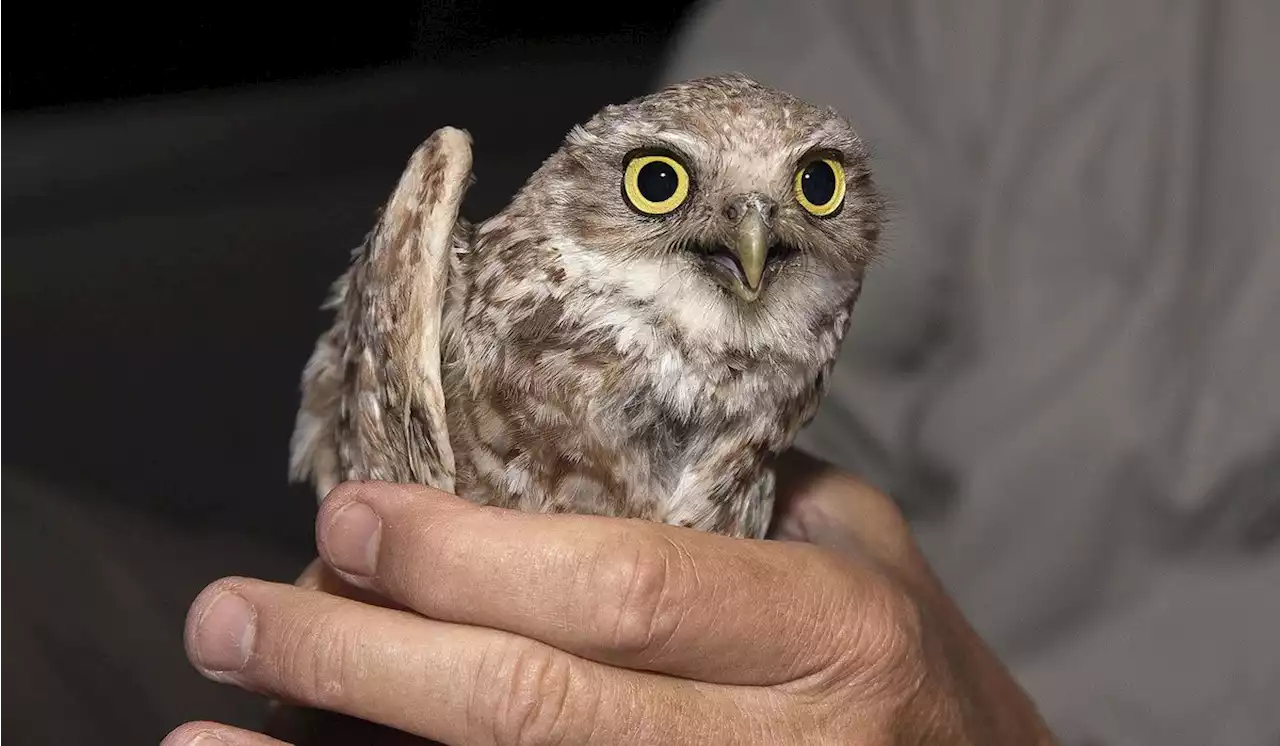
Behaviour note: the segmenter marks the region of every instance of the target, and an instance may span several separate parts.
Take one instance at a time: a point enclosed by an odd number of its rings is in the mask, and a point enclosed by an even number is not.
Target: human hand
[[[780,472],[778,541],[749,541],[646,522],[571,515],[534,515],[483,507],[425,488],[371,483],[343,485],[325,500],[317,520],[320,556],[352,593],[231,578],[213,583],[193,604],[186,633],[189,656],[207,677],[296,703],[344,714],[449,744],[550,742],[988,744],[1053,742],[1033,706],[968,626],[928,570],[898,512],[884,496],[846,475],[796,453]],[[204,728],[230,744],[281,744],[259,734],[201,722],[177,729],[166,742],[175,746]]]

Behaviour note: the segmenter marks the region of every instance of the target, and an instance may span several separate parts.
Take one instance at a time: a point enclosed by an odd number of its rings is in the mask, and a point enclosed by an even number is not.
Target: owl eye
[[[845,194],[845,175],[842,165],[834,159],[822,158],[803,165],[797,172],[795,178],[795,195],[800,204],[811,214],[818,217],[826,217],[835,214],[842,204]]]
[[[623,193],[628,203],[640,213],[648,215],[663,215],[671,212],[686,201],[689,191],[689,176],[684,166],[671,156],[659,154],[642,154],[631,158],[626,165],[623,182]]]

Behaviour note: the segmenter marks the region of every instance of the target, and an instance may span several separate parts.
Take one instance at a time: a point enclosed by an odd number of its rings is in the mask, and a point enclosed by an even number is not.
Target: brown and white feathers
[[[303,398],[292,443],[291,476],[312,483],[321,497],[340,481],[358,479],[424,483],[482,503],[533,511],[589,513],[657,520],[737,536],[762,537],[769,524],[773,498],[772,458],[787,448],[816,412],[877,244],[883,209],[860,141],[844,118],[737,75],[692,80],[603,111],[576,128],[499,215],[472,227],[458,213],[471,177],[470,137],[459,129],[439,129],[416,151],[380,217],[326,305],[337,313],[333,327],[321,337],[303,375]]]

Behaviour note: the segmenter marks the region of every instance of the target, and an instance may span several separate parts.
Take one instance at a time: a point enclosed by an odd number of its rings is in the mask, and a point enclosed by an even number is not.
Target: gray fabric
[[[964,3],[716,0],[691,17],[662,82],[735,69],[845,112],[868,141],[896,211],[885,257],[871,275],[830,400],[802,442],[891,490],[913,518],[926,553],[976,626],[1013,668],[1066,744],[1280,744],[1280,394],[1280,99],[1277,83],[1280,4],[1225,2],[1046,3],[1023,0],[968,0]]]

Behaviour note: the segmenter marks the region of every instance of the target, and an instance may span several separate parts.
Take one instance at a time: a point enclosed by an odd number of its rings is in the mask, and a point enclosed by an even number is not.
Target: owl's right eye
[[[673,157],[663,154],[639,154],[631,158],[626,164],[623,181],[623,195],[630,206],[642,214],[654,216],[668,214],[685,202],[689,193],[689,175],[683,165]]]

